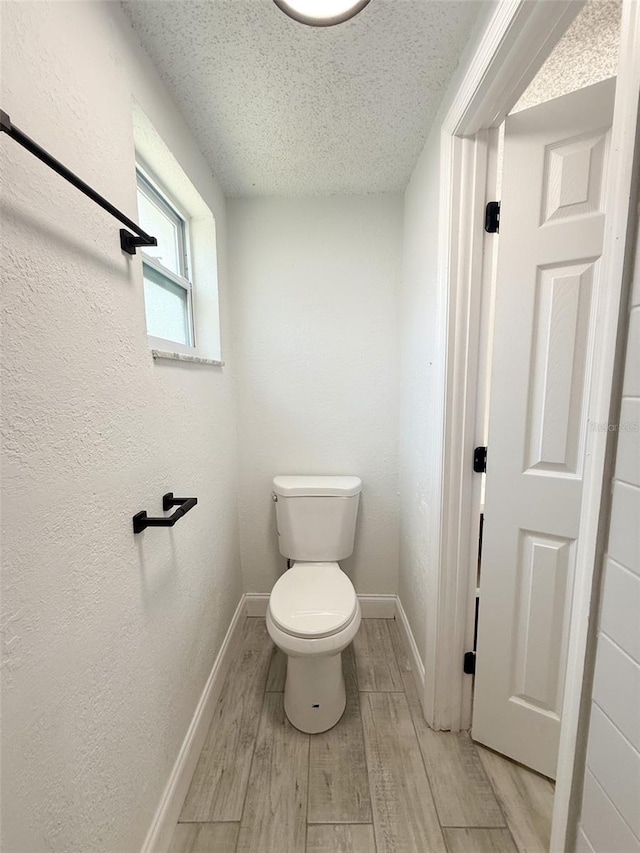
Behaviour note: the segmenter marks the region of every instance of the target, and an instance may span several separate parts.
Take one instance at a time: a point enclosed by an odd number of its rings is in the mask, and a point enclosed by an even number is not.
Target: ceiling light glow
[[[341,23],[355,16],[367,5],[370,0],[274,0],[277,6],[290,17],[299,22],[313,26],[330,26]]]

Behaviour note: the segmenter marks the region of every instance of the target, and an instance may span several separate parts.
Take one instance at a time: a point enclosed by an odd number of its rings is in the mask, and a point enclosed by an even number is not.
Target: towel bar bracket
[[[131,255],[136,254],[137,247],[157,245],[157,241],[156,238],[150,237],[144,237],[130,233],[130,232],[123,228],[119,230],[120,236],[120,244],[122,250]]]
[[[120,243],[122,250],[131,255],[136,254],[136,247],[157,245],[157,239],[148,234],[133,221],[60,162],[12,123],[9,115],[4,111],[0,109],[0,132],[5,133],[20,145],[61,176],[129,229],[120,229]]]

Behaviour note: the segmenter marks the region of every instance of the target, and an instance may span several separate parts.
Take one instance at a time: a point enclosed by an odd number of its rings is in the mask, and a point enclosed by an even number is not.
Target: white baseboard
[[[244,597],[246,609],[246,616],[251,617],[266,617],[269,598],[269,594],[251,593],[246,593]]]
[[[396,597],[396,607],[395,618],[404,642],[405,648],[408,654],[417,689],[422,705],[424,702],[425,668],[421,658],[405,612],[399,597]]]
[[[240,600],[212,668],[163,793],[152,823],[140,853],[167,853],[199,756],[203,746],[224,681],[233,659],[243,622],[246,615],[246,604],[244,594]]]
[[[362,594],[357,596],[361,605],[362,618],[379,618],[394,619],[396,612],[397,595],[393,594],[389,595]]]
[[[363,618],[386,618],[391,619],[395,617],[397,596],[393,595],[358,595]],[[250,617],[265,617],[269,599],[269,594],[253,593],[247,593],[245,597],[246,607],[246,615]]]

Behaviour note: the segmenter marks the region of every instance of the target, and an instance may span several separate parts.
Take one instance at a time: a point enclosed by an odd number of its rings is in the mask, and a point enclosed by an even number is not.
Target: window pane
[[[145,193],[138,189],[138,205],[140,224],[143,230],[157,239],[157,246],[144,247],[144,253],[154,258],[171,271],[179,275],[183,273],[180,261],[180,224],[169,216],[167,212],[153,202]]]
[[[189,295],[187,291],[147,265],[143,264],[147,332],[150,335],[190,346],[192,342],[190,331],[188,301]]]

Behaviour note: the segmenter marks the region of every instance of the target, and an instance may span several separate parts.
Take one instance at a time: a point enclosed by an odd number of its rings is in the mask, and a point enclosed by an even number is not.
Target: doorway
[[[473,449],[480,441],[488,397],[487,377],[490,355],[480,349],[481,334],[491,333],[491,317],[484,312],[481,283],[494,268],[499,254],[479,237],[475,226],[496,185],[499,127],[552,48],[569,26],[577,9],[570,3],[571,11],[556,9],[556,20],[523,21],[521,33],[531,27],[528,40],[520,45],[522,63],[505,82],[514,47],[495,72],[502,85],[483,79],[479,84],[477,98],[470,97],[443,134],[451,192],[446,241],[449,251],[444,271],[449,295],[443,477],[443,513],[440,549],[442,571],[437,609],[438,635],[435,649],[426,651],[433,668],[433,682],[425,687],[425,708],[429,721],[437,728],[464,729],[471,724],[472,678],[459,674],[464,654],[472,648],[477,585],[478,527],[484,478],[472,472]],[[584,522],[573,546],[563,549],[562,534],[547,534],[547,541],[515,543],[544,560],[551,556],[549,574],[566,559],[575,563],[575,577],[564,603],[570,626],[556,629],[561,636],[564,630],[566,675],[556,674],[564,689],[557,721],[558,777],[551,850],[565,850],[593,576],[596,559],[598,517],[605,459],[605,444],[595,432],[588,431],[574,459],[586,458],[578,515]],[[603,233],[601,275],[608,285],[593,292],[596,325],[587,348],[594,368],[590,390],[581,412],[583,426],[590,420],[607,420],[610,395],[625,242],[629,212],[620,188],[623,183],[628,199],[637,115],[637,66],[638,13],[633,2],[623,4],[620,70],[612,130],[616,159],[609,169],[603,209],[607,225]],[[570,396],[568,411],[576,412],[580,406]],[[482,647],[482,599],[479,642]],[[577,300],[578,315],[586,309]],[[493,49],[493,63],[501,51]],[[569,268],[570,258],[560,262]]]
[[[605,183],[615,91],[620,30],[620,2],[590,0],[572,22],[505,121],[488,141],[495,164],[495,201],[487,200],[485,248],[495,261],[483,275],[483,308],[487,317],[480,335],[481,439],[492,447],[488,503],[485,496],[486,474],[482,474],[480,525],[485,538],[486,573],[479,571],[474,634],[481,632],[474,695],[472,732],[475,739],[549,777],[555,779],[584,468],[586,403],[590,386],[595,301],[603,243]],[[473,463],[486,463],[486,448]]]

